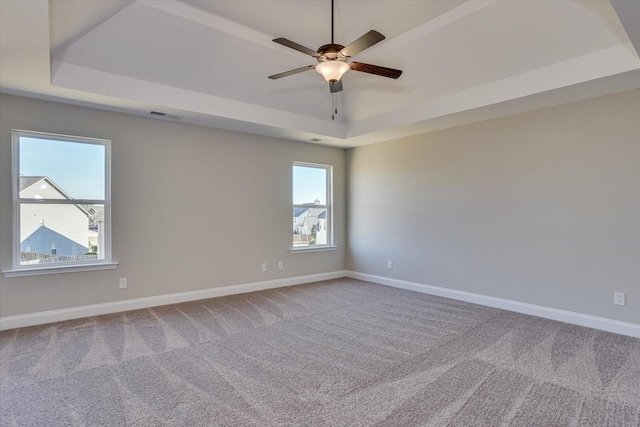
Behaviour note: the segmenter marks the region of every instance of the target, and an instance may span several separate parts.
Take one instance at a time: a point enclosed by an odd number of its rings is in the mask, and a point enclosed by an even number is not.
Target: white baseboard
[[[14,316],[0,317],[0,330],[5,330],[93,316],[165,305],[237,294],[296,285],[339,278],[348,276],[346,271],[335,271],[333,272],[323,273],[250,283],[176,293],[140,298],[47,311]]]
[[[579,313],[468,292],[351,271],[336,271],[332,272],[220,287],[133,299],[40,312],[14,316],[0,317],[0,330],[4,330],[113,313],[217,297],[309,283],[319,281],[348,277],[394,287],[478,304],[536,316],[625,335],[640,338],[640,325]]]
[[[640,325],[579,313],[516,301],[457,290],[423,284],[352,271],[347,271],[347,277],[418,292],[474,303],[482,305],[564,322],[577,325],[625,335],[640,338]]]

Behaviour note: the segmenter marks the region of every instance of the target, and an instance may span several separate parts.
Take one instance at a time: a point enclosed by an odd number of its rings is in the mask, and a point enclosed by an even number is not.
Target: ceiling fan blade
[[[402,70],[398,70],[379,66],[363,63],[357,62],[351,62],[350,65],[352,70],[381,76],[396,79],[402,74]]]
[[[315,68],[315,65],[311,65],[307,66],[291,70],[277,74],[269,76],[268,78],[271,79],[278,79],[292,75],[300,73],[305,71],[310,70]]]
[[[277,38],[272,41],[282,45],[298,51],[314,57],[320,57],[319,53],[289,40],[284,38]]]
[[[385,37],[377,31],[371,30],[341,50],[340,54],[347,57],[350,57],[355,55],[376,44],[385,39]]]
[[[342,80],[340,80],[333,82],[329,82],[330,90],[331,93],[336,93],[343,90],[343,87]]]

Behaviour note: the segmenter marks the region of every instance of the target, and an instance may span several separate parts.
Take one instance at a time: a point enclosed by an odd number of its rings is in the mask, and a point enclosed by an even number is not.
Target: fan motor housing
[[[338,44],[327,44],[320,47],[317,52],[321,55],[317,58],[319,62],[324,62],[330,60],[346,60],[346,57],[339,56],[339,52],[345,47]]]

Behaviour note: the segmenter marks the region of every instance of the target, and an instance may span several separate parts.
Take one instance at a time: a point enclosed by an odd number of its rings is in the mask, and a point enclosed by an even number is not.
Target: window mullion
[[[320,205],[306,206],[294,205],[291,207],[296,208],[310,209],[308,208],[315,209],[330,209],[330,207],[326,205]]]
[[[43,203],[58,204],[81,205],[102,205],[106,203],[106,200],[95,199],[17,199],[18,203]]]

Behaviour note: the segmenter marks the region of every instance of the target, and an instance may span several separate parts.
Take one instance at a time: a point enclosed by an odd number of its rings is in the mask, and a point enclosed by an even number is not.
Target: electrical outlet
[[[261,266],[261,270],[262,272],[266,272],[267,270],[267,263],[262,263]]]
[[[393,261],[388,261],[387,264],[387,268],[391,270],[392,268],[393,270]]]
[[[614,292],[614,304],[624,306],[625,304],[625,293],[619,292]]]
[[[284,268],[284,263],[283,261],[279,261],[278,264],[278,268],[279,270],[283,270]]]
[[[120,278],[119,281],[119,287],[120,289],[124,289],[127,288],[128,284],[127,282],[127,278]]]

